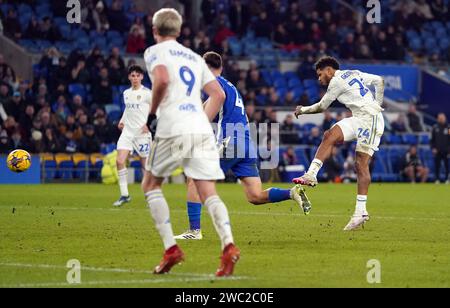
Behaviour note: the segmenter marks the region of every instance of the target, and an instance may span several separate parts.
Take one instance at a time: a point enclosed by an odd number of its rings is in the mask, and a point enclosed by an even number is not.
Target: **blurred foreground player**
[[[142,186],[150,211],[165,247],[165,252],[162,260],[154,271],[155,275],[169,272],[173,266],[184,260],[184,254],[175,241],[170,219],[169,208],[161,189],[164,178],[171,175],[173,171],[182,165],[187,176],[193,179],[201,200],[209,212],[222,243],[221,265],[215,274],[220,277],[232,275],[236,263],[240,257],[240,252],[234,243],[228,211],[225,205],[217,194],[215,184],[216,180],[224,179],[224,175],[220,167],[219,155],[216,148],[214,134],[208,118],[203,109],[201,98],[202,89],[210,98],[211,108],[218,112],[225,98],[224,92],[202,58],[191,50],[179,44],[176,40],[180,33],[182,22],[182,16],[175,9],[162,9],[153,16],[153,32],[157,44],[146,51],[144,57],[153,85],[153,98],[148,123],[151,131],[155,133],[155,140],[147,164]],[[158,107],[160,112],[159,121],[155,120]]]

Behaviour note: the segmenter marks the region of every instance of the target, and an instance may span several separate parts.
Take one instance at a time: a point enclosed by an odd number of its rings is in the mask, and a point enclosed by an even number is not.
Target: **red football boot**
[[[174,245],[166,251],[160,263],[154,270],[154,274],[164,274],[169,272],[173,266],[174,266],[184,261],[184,254],[182,250],[177,246],[179,245]]]
[[[230,244],[225,247],[223,254],[221,258],[221,265],[219,269],[217,270],[216,275],[218,277],[222,277],[231,276],[233,273],[235,265],[239,260],[240,258],[240,251],[234,244]]]

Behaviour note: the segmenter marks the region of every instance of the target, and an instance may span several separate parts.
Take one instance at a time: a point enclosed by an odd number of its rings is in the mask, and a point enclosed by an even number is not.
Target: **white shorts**
[[[151,172],[155,177],[162,178],[170,176],[179,166],[183,166],[186,176],[196,180],[221,180],[225,178],[224,174],[220,166],[220,159],[215,142],[215,137],[212,135],[184,135],[171,138],[156,138],[153,144],[152,150],[146,164],[146,170]]]
[[[152,142],[152,138],[150,133],[147,134],[133,135],[125,133],[122,133],[118,141],[117,146],[117,150],[126,150],[131,152],[135,151],[141,158],[146,158],[149,156]]]
[[[340,127],[344,135],[344,141],[348,142],[357,140],[357,144],[356,151],[368,154],[368,155],[373,156],[375,152],[379,150],[380,141],[385,129],[385,124],[382,112],[377,115],[364,118],[359,118],[355,117],[347,118],[335,124]]]

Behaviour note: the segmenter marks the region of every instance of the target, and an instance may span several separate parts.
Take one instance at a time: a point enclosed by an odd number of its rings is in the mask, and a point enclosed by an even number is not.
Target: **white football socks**
[[[227,209],[225,205],[220,198],[216,195],[217,196],[212,196],[206,200],[205,205],[213,221],[213,223],[222,243],[222,250],[229,244],[234,243],[229,216]]]
[[[157,229],[163,241],[165,249],[166,250],[170,248],[176,244],[170,220],[169,208],[161,190],[155,190],[146,193],[145,195],[150,211],[155,223]]]
[[[323,162],[318,159],[314,159],[311,164],[307,173],[311,175],[312,175],[317,178],[317,176],[319,172],[323,165]]]
[[[367,215],[367,211],[366,207],[367,201],[367,195],[357,195],[357,199],[355,213],[357,215]]]
[[[128,171],[125,167],[125,169],[119,170],[118,169],[119,181],[120,192],[122,197],[127,197],[129,196],[128,185]]]

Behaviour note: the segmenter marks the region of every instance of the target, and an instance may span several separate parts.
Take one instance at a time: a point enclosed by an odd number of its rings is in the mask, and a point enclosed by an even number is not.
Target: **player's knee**
[[[359,160],[356,160],[355,164],[355,168],[358,175],[365,175],[369,170],[368,165],[366,163]]]
[[[263,202],[260,195],[256,193],[250,193],[248,194],[247,195],[247,201],[253,205],[259,205],[263,204]]]
[[[118,170],[120,170],[124,168],[125,166],[125,159],[121,158],[118,157],[116,161],[116,163]]]

